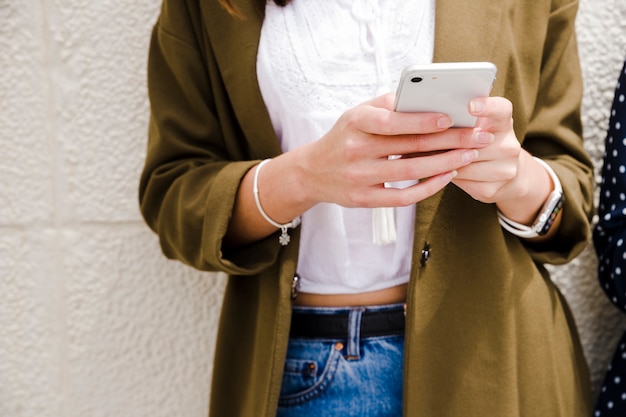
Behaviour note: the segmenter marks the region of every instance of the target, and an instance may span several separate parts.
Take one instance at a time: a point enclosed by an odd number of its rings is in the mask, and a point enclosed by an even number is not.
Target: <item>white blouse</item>
[[[329,1],[295,0],[285,7],[279,7],[269,0],[266,9],[257,60],[257,70],[260,89],[282,148],[285,152],[320,138],[328,131],[343,112],[378,95],[395,90],[401,71],[405,66],[431,62],[434,42],[434,0],[403,1],[391,0],[339,0]],[[408,282],[411,264],[415,205],[395,209],[396,241],[382,246],[373,242],[372,227],[373,209],[345,208],[334,204],[320,203],[302,215],[302,236],[297,270],[300,277],[300,291],[321,294],[348,294],[379,290]]]

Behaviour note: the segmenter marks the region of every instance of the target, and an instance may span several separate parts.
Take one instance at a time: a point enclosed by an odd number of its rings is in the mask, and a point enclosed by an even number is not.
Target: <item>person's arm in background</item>
[[[602,173],[602,180],[598,213],[599,221],[594,231],[593,237],[595,249],[599,258],[598,275],[601,285],[611,301],[619,308],[626,311],[626,61],[619,78],[613,103],[605,145],[605,152]]]

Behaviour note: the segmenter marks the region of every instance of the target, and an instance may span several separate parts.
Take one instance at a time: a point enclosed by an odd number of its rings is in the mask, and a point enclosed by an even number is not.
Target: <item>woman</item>
[[[626,260],[624,247],[626,210],[626,180],[624,168],[626,161],[626,153],[624,149],[626,137],[626,60],[618,80],[611,112],[605,145],[605,152],[600,193],[599,220],[593,235],[594,245],[599,259],[598,275],[601,286],[610,300],[622,311],[626,311],[626,289],[622,271],[626,271]],[[626,389],[622,387],[626,379],[626,332],[621,338],[604,380],[594,415],[598,417],[622,416],[626,414]]]
[[[165,0],[151,43],[149,81],[152,114],[148,152],[140,190],[142,211],[148,224],[159,234],[164,254],[202,270],[226,271],[229,275],[218,335],[211,400],[211,416],[380,415],[431,416],[586,416],[590,414],[588,373],[571,313],[542,264],[568,262],[582,250],[590,238],[589,219],[592,209],[592,167],[582,148],[580,115],[581,81],[574,29],[577,1],[503,2],[446,0],[407,2],[293,0],[285,5],[249,0],[210,2]],[[491,98],[474,99],[469,107],[478,120],[476,128],[450,128],[453,122],[446,114],[393,112],[393,91],[403,66],[434,61],[492,61],[499,71]],[[550,217],[540,235],[530,227],[541,214]],[[545,204],[556,196],[559,204]]]

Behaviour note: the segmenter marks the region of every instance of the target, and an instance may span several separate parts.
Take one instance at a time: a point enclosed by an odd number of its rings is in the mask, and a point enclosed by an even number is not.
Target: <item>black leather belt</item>
[[[330,314],[314,314],[303,312],[293,311],[290,333],[290,337],[297,338],[313,338],[336,339],[344,339],[348,337],[349,319],[349,312]],[[404,334],[405,322],[405,316],[404,311],[401,307],[400,309],[385,310],[379,311],[363,311],[361,318],[360,338]]]

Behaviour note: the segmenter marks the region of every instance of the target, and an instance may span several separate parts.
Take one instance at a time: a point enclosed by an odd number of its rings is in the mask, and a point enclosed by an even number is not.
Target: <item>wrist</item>
[[[308,145],[292,150],[280,156],[285,158],[285,163],[282,169],[282,181],[289,192],[294,208],[300,213],[302,213],[320,202],[320,198],[321,194],[316,187],[316,167],[319,166],[319,159],[315,163],[315,157],[311,157],[307,151]]]
[[[261,178],[259,180],[259,185],[263,207],[269,216],[278,223],[284,224],[299,216],[319,202],[318,197],[314,189],[314,173],[309,170],[305,161],[308,156],[302,151],[305,146],[284,153],[274,158],[262,168]]]
[[[529,224],[524,224],[516,222],[505,215],[499,210],[498,212],[499,222],[504,229],[517,236],[525,238],[535,238],[541,236],[545,236],[558,221],[563,205],[563,193],[560,181],[557,175],[547,163],[538,158],[534,158],[536,162],[544,168],[546,173],[549,175],[552,188],[548,196],[544,201],[534,218]]]
[[[523,150],[519,160],[518,172],[514,184],[511,184],[507,194],[510,198],[503,200],[497,201],[496,205],[499,211],[508,218],[520,224],[531,225],[535,219],[554,188],[553,182],[546,168],[531,155]]]
[[[280,156],[285,158],[286,163],[283,169],[290,175],[283,175],[283,181],[286,182],[290,190],[290,197],[293,201],[294,205],[301,213],[309,209],[319,203],[324,201],[324,194],[326,190],[320,184],[320,172],[323,168],[324,155],[316,150],[317,141],[292,150]]]

